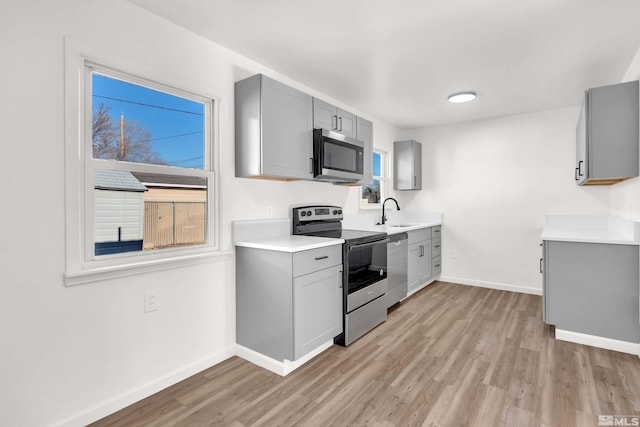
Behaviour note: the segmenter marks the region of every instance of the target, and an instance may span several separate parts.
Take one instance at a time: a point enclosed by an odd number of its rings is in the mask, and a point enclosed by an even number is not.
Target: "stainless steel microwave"
[[[335,182],[354,183],[363,179],[364,151],[364,143],[353,138],[325,129],[314,129],[313,134],[314,157],[313,161],[314,177],[317,180]]]

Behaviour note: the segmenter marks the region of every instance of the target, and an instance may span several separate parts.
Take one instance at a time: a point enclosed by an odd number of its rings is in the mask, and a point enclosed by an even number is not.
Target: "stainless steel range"
[[[293,227],[292,234],[325,237],[341,238],[345,240],[343,247],[343,278],[344,288],[343,308],[344,332],[333,340],[338,344],[347,346],[381,323],[385,321],[387,316],[387,305],[384,298],[387,290],[387,244],[390,240],[385,233],[342,229],[342,208],[334,206],[307,206],[293,208]]]

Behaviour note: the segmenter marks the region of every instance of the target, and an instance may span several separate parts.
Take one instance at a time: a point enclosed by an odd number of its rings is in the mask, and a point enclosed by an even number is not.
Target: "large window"
[[[385,196],[385,188],[387,171],[386,162],[386,153],[382,151],[374,149],[372,162],[373,176],[372,184],[368,185],[363,185],[361,188],[361,207],[366,208],[379,208]]]
[[[119,254],[207,244],[209,237],[207,208],[210,178],[209,149],[209,127],[212,104],[210,100],[91,64],[86,64],[85,119],[86,160],[85,171],[86,194],[91,194],[85,206],[85,254],[88,259]]]

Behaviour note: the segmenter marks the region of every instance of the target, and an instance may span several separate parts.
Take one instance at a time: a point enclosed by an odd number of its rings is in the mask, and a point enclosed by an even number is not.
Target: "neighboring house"
[[[180,176],[134,172],[132,174],[149,190],[144,193],[144,250],[181,245],[205,244],[206,224],[205,217],[206,213],[207,191],[207,184],[205,179],[198,177]]]
[[[130,173],[126,171],[97,169],[94,176],[94,191],[95,197],[94,210],[95,255],[101,255],[142,250],[143,244],[144,194],[148,189]]]

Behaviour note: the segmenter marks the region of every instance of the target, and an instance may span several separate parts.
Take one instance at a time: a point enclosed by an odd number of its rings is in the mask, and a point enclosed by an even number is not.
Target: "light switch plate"
[[[153,290],[155,291],[149,291],[144,294],[145,299],[145,303],[144,308],[145,313],[153,312],[158,310],[158,295],[157,291]]]

